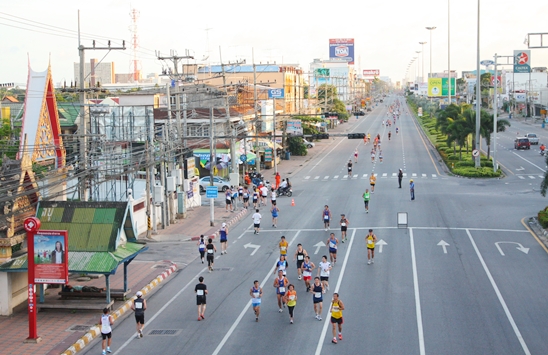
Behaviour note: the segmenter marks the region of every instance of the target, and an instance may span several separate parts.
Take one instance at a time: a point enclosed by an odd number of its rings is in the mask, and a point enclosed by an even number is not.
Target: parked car
[[[528,133],[524,136],[528,138],[531,145],[537,145],[539,144],[539,140],[538,136],[534,133]]]
[[[365,114],[366,113],[362,110],[357,110],[359,111],[354,111],[353,114],[355,116],[364,116]]]
[[[530,149],[530,142],[528,138],[526,137],[519,137],[515,139],[514,144],[514,149]]]
[[[304,138],[303,137],[303,142],[307,148],[312,148],[316,145],[312,142],[308,141]]]
[[[230,182],[220,177],[214,176],[213,179],[213,185],[217,187],[218,191],[223,191],[223,192],[230,188]],[[210,185],[210,176],[204,176],[199,180],[200,192],[205,192],[208,185],[209,187]]]
[[[371,107],[368,107],[367,110],[367,112],[371,112],[372,111]]]

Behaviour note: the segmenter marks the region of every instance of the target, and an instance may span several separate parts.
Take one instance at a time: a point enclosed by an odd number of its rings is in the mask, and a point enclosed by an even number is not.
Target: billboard
[[[364,77],[373,76],[379,76],[380,74],[380,70],[376,69],[365,69],[367,70],[363,70],[363,75]]]
[[[39,230],[34,236],[33,240],[34,246],[33,250],[34,258],[34,283],[65,284],[68,282],[68,236],[67,231],[51,231]]]
[[[329,39],[329,58],[333,60],[337,60],[341,61],[348,62],[348,64],[354,64],[354,38],[340,38],[338,39]]]
[[[297,120],[293,121],[287,121],[286,124],[286,131],[288,135],[292,135],[290,134],[297,135],[302,135],[303,133],[302,124],[300,120]]]
[[[514,64],[513,62],[514,69],[514,73],[530,73],[531,71],[530,50],[514,50]]]
[[[448,89],[449,87],[447,78],[428,78],[428,96],[433,97],[437,97],[448,96]],[[455,94],[455,90],[456,82],[455,78],[451,78],[451,95],[454,96]]]

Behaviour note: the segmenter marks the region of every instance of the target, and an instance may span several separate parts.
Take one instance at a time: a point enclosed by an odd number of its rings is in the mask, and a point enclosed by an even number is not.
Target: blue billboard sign
[[[280,99],[284,98],[284,89],[281,89],[277,88],[275,89],[269,89],[268,92],[268,98],[273,99]]]
[[[341,38],[339,39],[329,39],[329,58],[333,60],[337,60],[347,62],[352,65],[354,64],[354,38]]]

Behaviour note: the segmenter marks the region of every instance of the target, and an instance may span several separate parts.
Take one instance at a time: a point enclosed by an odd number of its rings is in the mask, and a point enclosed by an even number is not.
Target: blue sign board
[[[269,89],[268,92],[268,97],[271,99],[279,99],[284,98],[284,89]]]
[[[343,61],[347,62],[352,65],[354,64],[354,38],[340,38],[338,39],[329,39],[329,55],[330,59],[335,60]]]
[[[206,198],[214,198],[214,199],[218,197],[218,190],[217,186],[207,186],[206,189]]]

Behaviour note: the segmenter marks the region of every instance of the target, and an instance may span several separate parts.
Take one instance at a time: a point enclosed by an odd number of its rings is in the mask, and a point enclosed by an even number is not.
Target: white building
[[[332,85],[336,87],[339,100],[346,102],[350,100],[351,87],[355,74],[354,67],[346,62],[331,60],[325,60],[315,59],[310,65],[309,79],[310,89],[310,95],[315,96],[318,88],[324,84]],[[329,75],[319,75],[317,69],[323,69],[321,68],[329,69]]]
[[[90,59],[90,63],[85,63],[84,68],[85,87],[89,87],[91,83],[91,87],[95,87],[97,83],[104,84],[111,84],[115,83],[115,77],[114,62],[103,62],[99,63],[98,59]],[[80,74],[80,63],[74,63],[74,77],[76,81],[79,82]],[[78,87],[80,84],[78,82]]]

